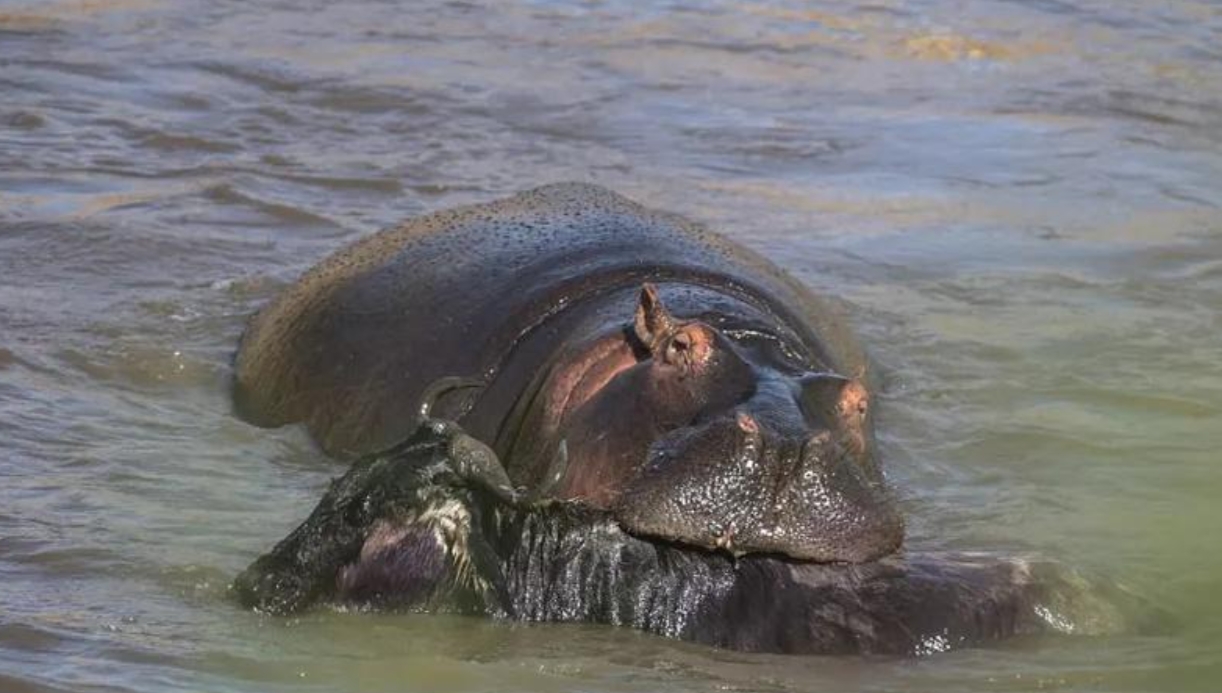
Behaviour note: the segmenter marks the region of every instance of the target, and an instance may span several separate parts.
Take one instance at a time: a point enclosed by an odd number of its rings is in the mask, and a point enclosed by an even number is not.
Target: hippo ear
[[[657,293],[656,287],[650,283],[643,283],[640,293],[634,320],[634,332],[639,341],[652,351],[665,335],[669,334],[675,328],[675,320],[662,303]]]

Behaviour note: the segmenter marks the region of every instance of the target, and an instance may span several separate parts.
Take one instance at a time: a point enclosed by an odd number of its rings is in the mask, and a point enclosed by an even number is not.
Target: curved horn
[[[436,380],[424,389],[421,394],[418,412],[421,419],[429,419],[433,408],[440,397],[455,390],[481,389],[487,386],[487,382],[481,378],[476,377],[452,376],[445,376]],[[469,412],[474,403],[472,398],[464,402],[456,418],[460,418]]]

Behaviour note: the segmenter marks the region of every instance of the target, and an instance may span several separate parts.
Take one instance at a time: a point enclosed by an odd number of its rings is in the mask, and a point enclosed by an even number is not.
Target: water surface
[[[537,2],[520,4],[135,0],[0,1],[0,689],[7,691],[490,690],[554,691],[859,690],[1011,691],[1015,690],[1214,691],[1222,677],[1222,469],[1222,7],[1208,0],[1102,1]],[[242,612],[227,599],[227,581],[309,512],[336,468],[297,430],[260,431],[233,418],[226,393],[231,355],[247,315],[332,249],[408,216],[568,179],[602,183],[650,205],[684,213],[762,251],[844,307],[887,377],[879,416],[885,460],[910,518],[912,548],[1032,552],[1107,575],[1165,607],[1181,624],[1169,635],[1032,639],[916,660],[747,656],[602,627],[512,626],[465,618],[317,613],[286,621]]]

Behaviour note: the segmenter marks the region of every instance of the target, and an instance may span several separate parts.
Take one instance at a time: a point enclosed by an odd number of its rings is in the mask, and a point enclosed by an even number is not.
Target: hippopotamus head
[[[676,318],[662,304],[655,289],[647,284],[642,288],[633,321],[623,334],[626,344],[604,343],[560,378],[563,405],[554,403],[552,460],[541,490],[547,496],[582,502],[611,511],[623,528],[635,534],[738,554],[764,552],[817,562],[863,562],[896,551],[903,538],[903,524],[876,461],[868,392],[860,381],[834,373],[794,372],[701,320]]]

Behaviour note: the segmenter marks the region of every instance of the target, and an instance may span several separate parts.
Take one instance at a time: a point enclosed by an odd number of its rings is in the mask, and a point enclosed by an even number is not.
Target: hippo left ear
[[[675,327],[675,320],[662,303],[659,297],[655,286],[650,283],[643,283],[640,293],[634,320],[634,331],[635,335],[645,347],[652,351],[665,335],[673,331]]]

